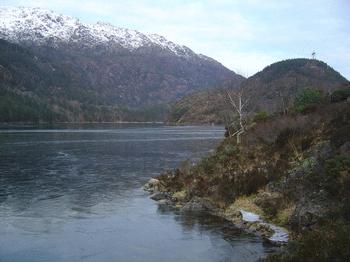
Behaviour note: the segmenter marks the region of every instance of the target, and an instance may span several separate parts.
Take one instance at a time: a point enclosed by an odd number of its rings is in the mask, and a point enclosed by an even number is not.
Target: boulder
[[[167,198],[167,194],[160,192],[157,192],[153,193],[150,197],[151,199],[156,201],[163,200]]]
[[[214,212],[216,209],[212,203],[208,200],[202,198],[196,197],[195,197],[188,202],[182,207],[181,211],[188,212],[201,212],[205,211]]]
[[[309,199],[308,200],[300,201],[297,206],[289,221],[289,223],[293,229],[300,231],[300,230],[304,230],[310,228],[318,222],[321,218],[325,217],[330,210],[331,209],[327,207],[327,203],[318,203]]]
[[[175,204],[169,199],[162,199],[157,202],[159,205],[173,206]]]
[[[231,221],[236,224],[242,222],[242,218],[243,218],[242,214],[239,209],[233,206],[235,205],[231,205],[224,211],[223,215],[227,220]]]
[[[144,190],[152,193],[156,191],[160,191],[159,190],[160,181],[157,179],[151,178],[143,187]]]

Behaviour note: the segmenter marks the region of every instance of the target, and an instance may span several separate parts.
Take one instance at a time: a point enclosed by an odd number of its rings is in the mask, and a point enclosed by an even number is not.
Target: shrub
[[[260,111],[258,112],[254,115],[253,120],[255,122],[265,122],[268,118],[268,113],[265,111]]]
[[[238,152],[238,148],[231,144],[227,144],[224,148],[224,154],[230,156],[236,154]]]
[[[269,256],[265,261],[297,262],[308,261],[312,262],[345,261],[350,261],[350,251],[349,247],[350,243],[350,225],[343,222],[330,222],[310,231],[305,233],[298,239],[298,243],[293,241],[289,243],[288,247],[286,252]]]
[[[349,98],[347,97],[350,97],[350,86],[347,86],[347,87],[334,91],[331,95],[331,102],[340,102],[345,100]]]
[[[323,97],[320,91],[319,90],[307,88],[307,89],[302,90],[296,97],[294,103],[294,107],[297,112],[304,112],[312,108],[316,105],[321,103],[323,99]]]
[[[350,155],[339,155],[331,159],[326,161],[326,178],[324,182],[325,189],[330,193],[336,196],[342,196],[347,193],[349,189],[350,181]]]
[[[216,158],[212,156],[205,156],[207,157],[203,157],[200,161],[194,168],[194,172],[196,173],[211,174],[214,172],[215,168],[217,161],[216,163]]]
[[[334,175],[339,176],[339,174],[343,171],[349,172],[350,170],[350,156],[348,155],[338,155],[332,159],[327,161],[326,165],[328,174],[330,175]]]

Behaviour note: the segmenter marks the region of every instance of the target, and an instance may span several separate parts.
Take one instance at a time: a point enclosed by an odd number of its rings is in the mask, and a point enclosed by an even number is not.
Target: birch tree
[[[241,89],[239,91],[235,92],[231,92],[227,91],[227,95],[229,102],[232,107],[234,112],[238,115],[238,120],[234,120],[229,127],[235,125],[236,123],[237,129],[232,135],[229,130],[228,132],[231,137],[236,136],[237,144],[241,144],[241,135],[245,132],[248,112],[247,111],[247,107],[249,100],[244,97],[244,91],[245,90]]]
[[[286,93],[280,90],[276,91],[276,93],[280,100],[280,109],[285,116],[288,112],[288,109],[290,105],[290,100],[287,94],[284,94]]]

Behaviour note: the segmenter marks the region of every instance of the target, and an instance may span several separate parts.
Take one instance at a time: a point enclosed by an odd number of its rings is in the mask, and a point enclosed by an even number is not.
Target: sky
[[[106,0],[26,0],[0,0],[0,5],[41,7],[55,11],[59,13],[76,17],[86,23],[94,23],[98,21],[108,22],[116,26],[133,29],[146,33],[157,33],[178,44],[185,45],[197,53],[202,53],[215,59],[232,70],[247,77],[261,70],[269,64],[285,59],[302,57],[311,58],[311,52],[316,51],[316,58],[327,63],[350,80],[350,0],[214,0],[133,0],[112,1]]]

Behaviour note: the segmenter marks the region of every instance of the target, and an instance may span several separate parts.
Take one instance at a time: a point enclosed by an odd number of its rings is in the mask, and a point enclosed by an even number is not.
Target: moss
[[[185,200],[187,196],[187,192],[186,190],[182,190],[182,191],[175,192],[172,196],[172,198],[176,199],[177,201],[181,201],[180,202]]]

